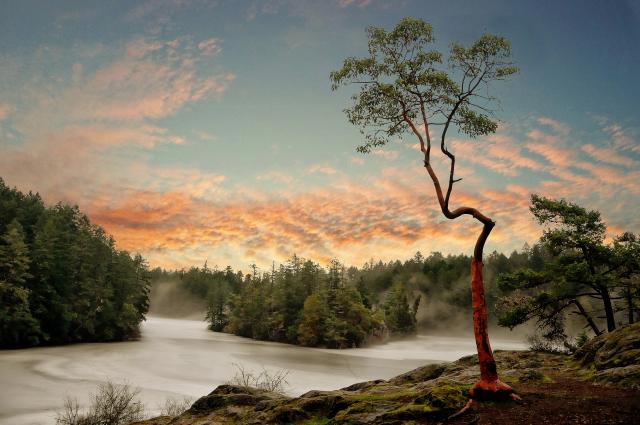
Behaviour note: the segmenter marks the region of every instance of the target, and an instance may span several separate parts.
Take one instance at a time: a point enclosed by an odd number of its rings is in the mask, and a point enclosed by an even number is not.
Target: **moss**
[[[347,419],[351,415],[355,414],[373,412],[382,407],[380,403],[376,403],[368,401],[361,401],[353,404],[346,409],[339,412],[335,415],[335,419],[342,421]]]
[[[404,420],[411,419],[417,419],[422,417],[433,416],[434,413],[439,413],[443,409],[436,409],[430,406],[426,405],[407,404],[402,406],[387,413],[382,416],[386,419],[400,419]]]
[[[543,374],[541,381],[543,383],[548,383],[552,384],[557,382],[554,380],[549,376],[545,374]]]
[[[385,390],[381,392],[373,392],[359,393],[349,397],[350,399],[360,401],[367,401],[371,402],[380,401],[410,401],[414,399],[416,394],[416,390],[411,388],[404,388],[397,390]]]
[[[436,408],[458,409],[465,405],[469,396],[469,387],[454,381],[446,381],[444,380],[437,383],[430,392],[423,396],[419,397],[414,401],[417,403],[425,403]]]
[[[319,417],[321,418],[313,418],[306,421],[302,422],[303,425],[326,425],[330,423],[331,422],[331,418],[323,417]]]

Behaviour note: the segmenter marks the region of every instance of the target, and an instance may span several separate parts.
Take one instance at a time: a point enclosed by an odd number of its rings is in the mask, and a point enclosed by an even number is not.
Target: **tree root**
[[[441,425],[446,423],[465,414],[480,401],[511,401],[518,402],[522,400],[520,396],[518,396],[510,386],[498,380],[490,382],[480,380],[470,389],[470,398],[462,409],[448,417],[437,425]],[[468,425],[476,423],[480,419],[476,416]]]
[[[492,380],[487,380],[481,379],[473,385],[473,386],[470,390],[470,398],[477,401],[485,400],[500,401],[513,400],[515,401],[520,399],[520,397],[516,395],[513,388],[498,379]]]

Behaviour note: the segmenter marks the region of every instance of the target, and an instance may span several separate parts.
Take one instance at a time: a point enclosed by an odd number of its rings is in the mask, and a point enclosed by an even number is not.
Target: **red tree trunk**
[[[471,264],[472,286],[471,284],[474,332],[477,349],[480,372],[480,380],[469,390],[472,400],[484,399],[509,398],[518,399],[512,388],[498,379],[497,367],[493,355],[488,335],[488,318],[484,290],[482,257],[484,244],[494,224],[491,220],[486,224],[477,242]]]
[[[496,365],[490,344],[487,329],[487,314],[483,280],[483,262],[478,260],[474,257],[471,264],[472,284],[471,290],[472,294],[473,318],[474,332],[478,355],[479,364],[481,376],[481,382],[495,382],[498,378]]]

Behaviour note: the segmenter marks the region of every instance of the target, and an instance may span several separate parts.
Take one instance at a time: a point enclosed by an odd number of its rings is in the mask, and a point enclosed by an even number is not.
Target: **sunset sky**
[[[530,193],[564,198],[602,212],[612,235],[627,230],[640,233],[640,154],[640,2],[546,1],[277,0],[257,1],[152,0],[148,1],[4,1],[0,3],[0,175],[10,187],[39,192],[47,203],[72,202],[115,237],[119,248],[142,253],[152,266],[185,267],[204,264],[246,268],[252,261],[263,267],[294,253],[324,263],[333,257],[357,266],[369,259],[406,259],[416,252],[471,253],[480,225],[469,218],[448,222],[438,211],[434,192],[411,136],[364,156],[354,151],[362,137],[343,114],[351,91],[330,91],[329,75],[348,56],[365,56],[367,25],[391,28],[404,16],[420,17],[433,25],[437,46],[444,50],[452,41],[471,42],[485,31],[508,37],[521,73],[494,89],[501,101],[501,125],[496,135],[472,141],[452,133],[452,150],[458,157],[462,182],[456,185],[451,206],[474,205],[498,222],[485,250],[509,252],[537,239],[541,231],[527,210]]]

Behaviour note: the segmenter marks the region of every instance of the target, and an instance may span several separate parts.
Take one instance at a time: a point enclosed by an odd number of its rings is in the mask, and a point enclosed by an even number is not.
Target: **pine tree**
[[[14,218],[7,228],[6,234],[1,238],[5,245],[0,245],[0,280],[10,283],[17,286],[22,286],[31,275],[29,271],[30,258],[29,257],[29,249],[25,241],[23,226]]]

